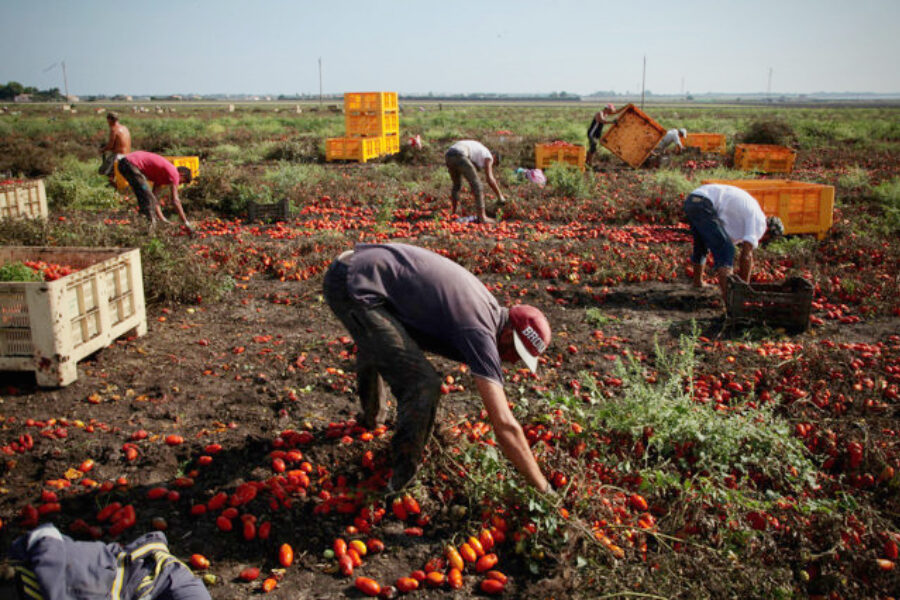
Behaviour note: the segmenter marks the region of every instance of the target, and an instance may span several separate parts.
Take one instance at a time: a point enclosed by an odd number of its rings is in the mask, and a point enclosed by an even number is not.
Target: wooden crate
[[[291,205],[288,198],[284,198],[281,201],[273,203],[257,203],[252,201],[248,203],[248,220],[254,222],[259,222],[288,221],[291,217]]]
[[[33,260],[70,266],[79,270],[55,281],[41,282],[0,282],[0,371],[34,371],[38,385],[47,387],[66,386],[77,379],[77,361],[107,346],[123,334],[143,336],[147,329],[139,249],[40,247],[0,247],[0,263]]]
[[[735,186],[745,190],[756,199],[766,216],[778,216],[783,222],[786,235],[802,234],[815,234],[819,239],[823,239],[833,224],[833,217],[835,190],[833,186],[787,180],[770,180],[755,179],[751,180],[704,180],[702,184],[722,184]]]
[[[344,94],[344,110],[346,113],[355,112],[359,113],[366,112],[395,111],[399,109],[397,92],[348,92]]]
[[[567,163],[577,167],[582,170],[585,170],[586,148],[582,145],[573,144],[562,142],[551,142],[553,143],[535,144],[535,168],[544,169],[557,162]]]
[[[761,284],[747,284],[733,274],[728,281],[726,296],[726,306],[728,317],[733,323],[764,324],[773,327],[782,327],[797,331],[805,331],[808,327],[814,288],[813,283],[802,277],[793,277],[781,283]]]
[[[364,163],[373,158],[376,158],[382,154],[383,142],[383,137],[342,137],[338,138],[326,138],[326,160],[330,162],[336,160],[350,160]]]
[[[601,139],[602,145],[634,168],[640,167],[666,134],[666,130],[654,120],[632,104],[628,104],[612,126],[606,130]]]
[[[690,132],[683,141],[684,148],[695,148],[702,152],[726,154],[727,150],[725,134],[697,132]]]
[[[761,144],[740,144],[736,146],[733,160],[735,169],[767,173],[788,173],[792,172],[797,153],[793,149],[781,146]]]
[[[0,220],[24,218],[41,219],[47,220],[48,212],[45,188],[43,180],[25,180],[0,183]]]
[[[200,172],[199,163],[199,156],[167,156],[166,159],[176,167],[185,167],[190,169],[192,177],[191,182],[187,185],[192,185],[196,180]],[[128,190],[129,186],[127,180],[119,173],[117,161],[114,165],[114,172],[116,188],[120,191]]]

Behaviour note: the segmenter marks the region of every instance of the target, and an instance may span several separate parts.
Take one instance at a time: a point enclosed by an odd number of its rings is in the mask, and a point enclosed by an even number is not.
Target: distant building
[[[32,102],[32,94],[25,93],[14,96],[13,101],[16,103],[23,103]]]

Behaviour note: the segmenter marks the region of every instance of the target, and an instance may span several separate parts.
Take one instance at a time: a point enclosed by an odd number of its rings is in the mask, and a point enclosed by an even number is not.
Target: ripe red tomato
[[[244,569],[243,569],[239,575],[239,578],[243,581],[248,582],[253,581],[257,579],[260,573],[260,569],[256,567],[249,567]]]
[[[357,577],[355,581],[355,586],[359,591],[368,596],[378,596],[381,591],[381,587],[379,583],[373,579],[365,577]]]
[[[294,559],[294,555],[292,547],[289,544],[285,543],[280,546],[278,556],[279,562],[282,566],[286,568],[292,565]]]
[[[192,554],[190,558],[190,563],[193,568],[199,570],[205,570],[209,568],[210,562],[207,558],[200,554]]]

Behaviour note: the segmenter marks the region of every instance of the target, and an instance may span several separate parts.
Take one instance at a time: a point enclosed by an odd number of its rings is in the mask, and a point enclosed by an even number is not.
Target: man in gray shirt
[[[521,427],[510,410],[503,387],[501,361],[515,362],[520,359],[534,372],[538,358],[552,338],[549,324],[540,310],[524,304],[505,309],[473,274],[454,262],[431,251],[406,244],[362,244],[340,256],[330,267],[324,279],[324,294],[329,306],[349,331],[357,345],[357,384],[363,411],[363,425],[372,429],[385,418],[385,381],[397,399],[396,429],[392,442],[393,471],[389,490],[402,490],[416,474],[426,441],[432,431],[442,379],[424,355],[424,350],[468,364],[501,449],[529,483],[544,492],[550,487],[536,462]]]

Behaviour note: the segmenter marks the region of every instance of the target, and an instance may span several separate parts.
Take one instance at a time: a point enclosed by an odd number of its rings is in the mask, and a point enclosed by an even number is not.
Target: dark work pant
[[[354,300],[347,290],[348,261],[353,257],[348,258],[335,260],[325,275],[323,289],[326,301],[353,338],[357,346],[357,381],[365,426],[372,427],[384,414],[385,391],[383,381],[386,381],[397,400],[397,413],[396,428],[391,445],[393,468],[391,487],[395,490],[402,488],[416,473],[428,438],[433,428],[440,391],[440,377],[419,346],[408,333],[402,323],[383,306],[368,307]]]
[[[477,168],[468,156],[454,149],[450,149],[445,156],[445,162],[452,180],[451,197],[454,204],[458,207],[459,199],[459,194],[461,187],[461,177],[465,177],[468,182],[475,197],[476,207],[476,216],[480,217],[485,212],[485,203],[483,186],[477,172]]]
[[[158,201],[153,193],[147,180],[143,173],[129,162],[124,156],[118,162],[119,173],[126,179],[136,196],[140,213],[152,221],[157,219],[156,209]]]
[[[684,208],[686,217],[690,225],[693,238],[693,249],[691,260],[693,264],[705,264],[707,252],[712,252],[716,268],[733,267],[735,252],[734,244],[726,233],[723,225],[716,213],[711,201],[703,196],[691,194],[685,199]]]

